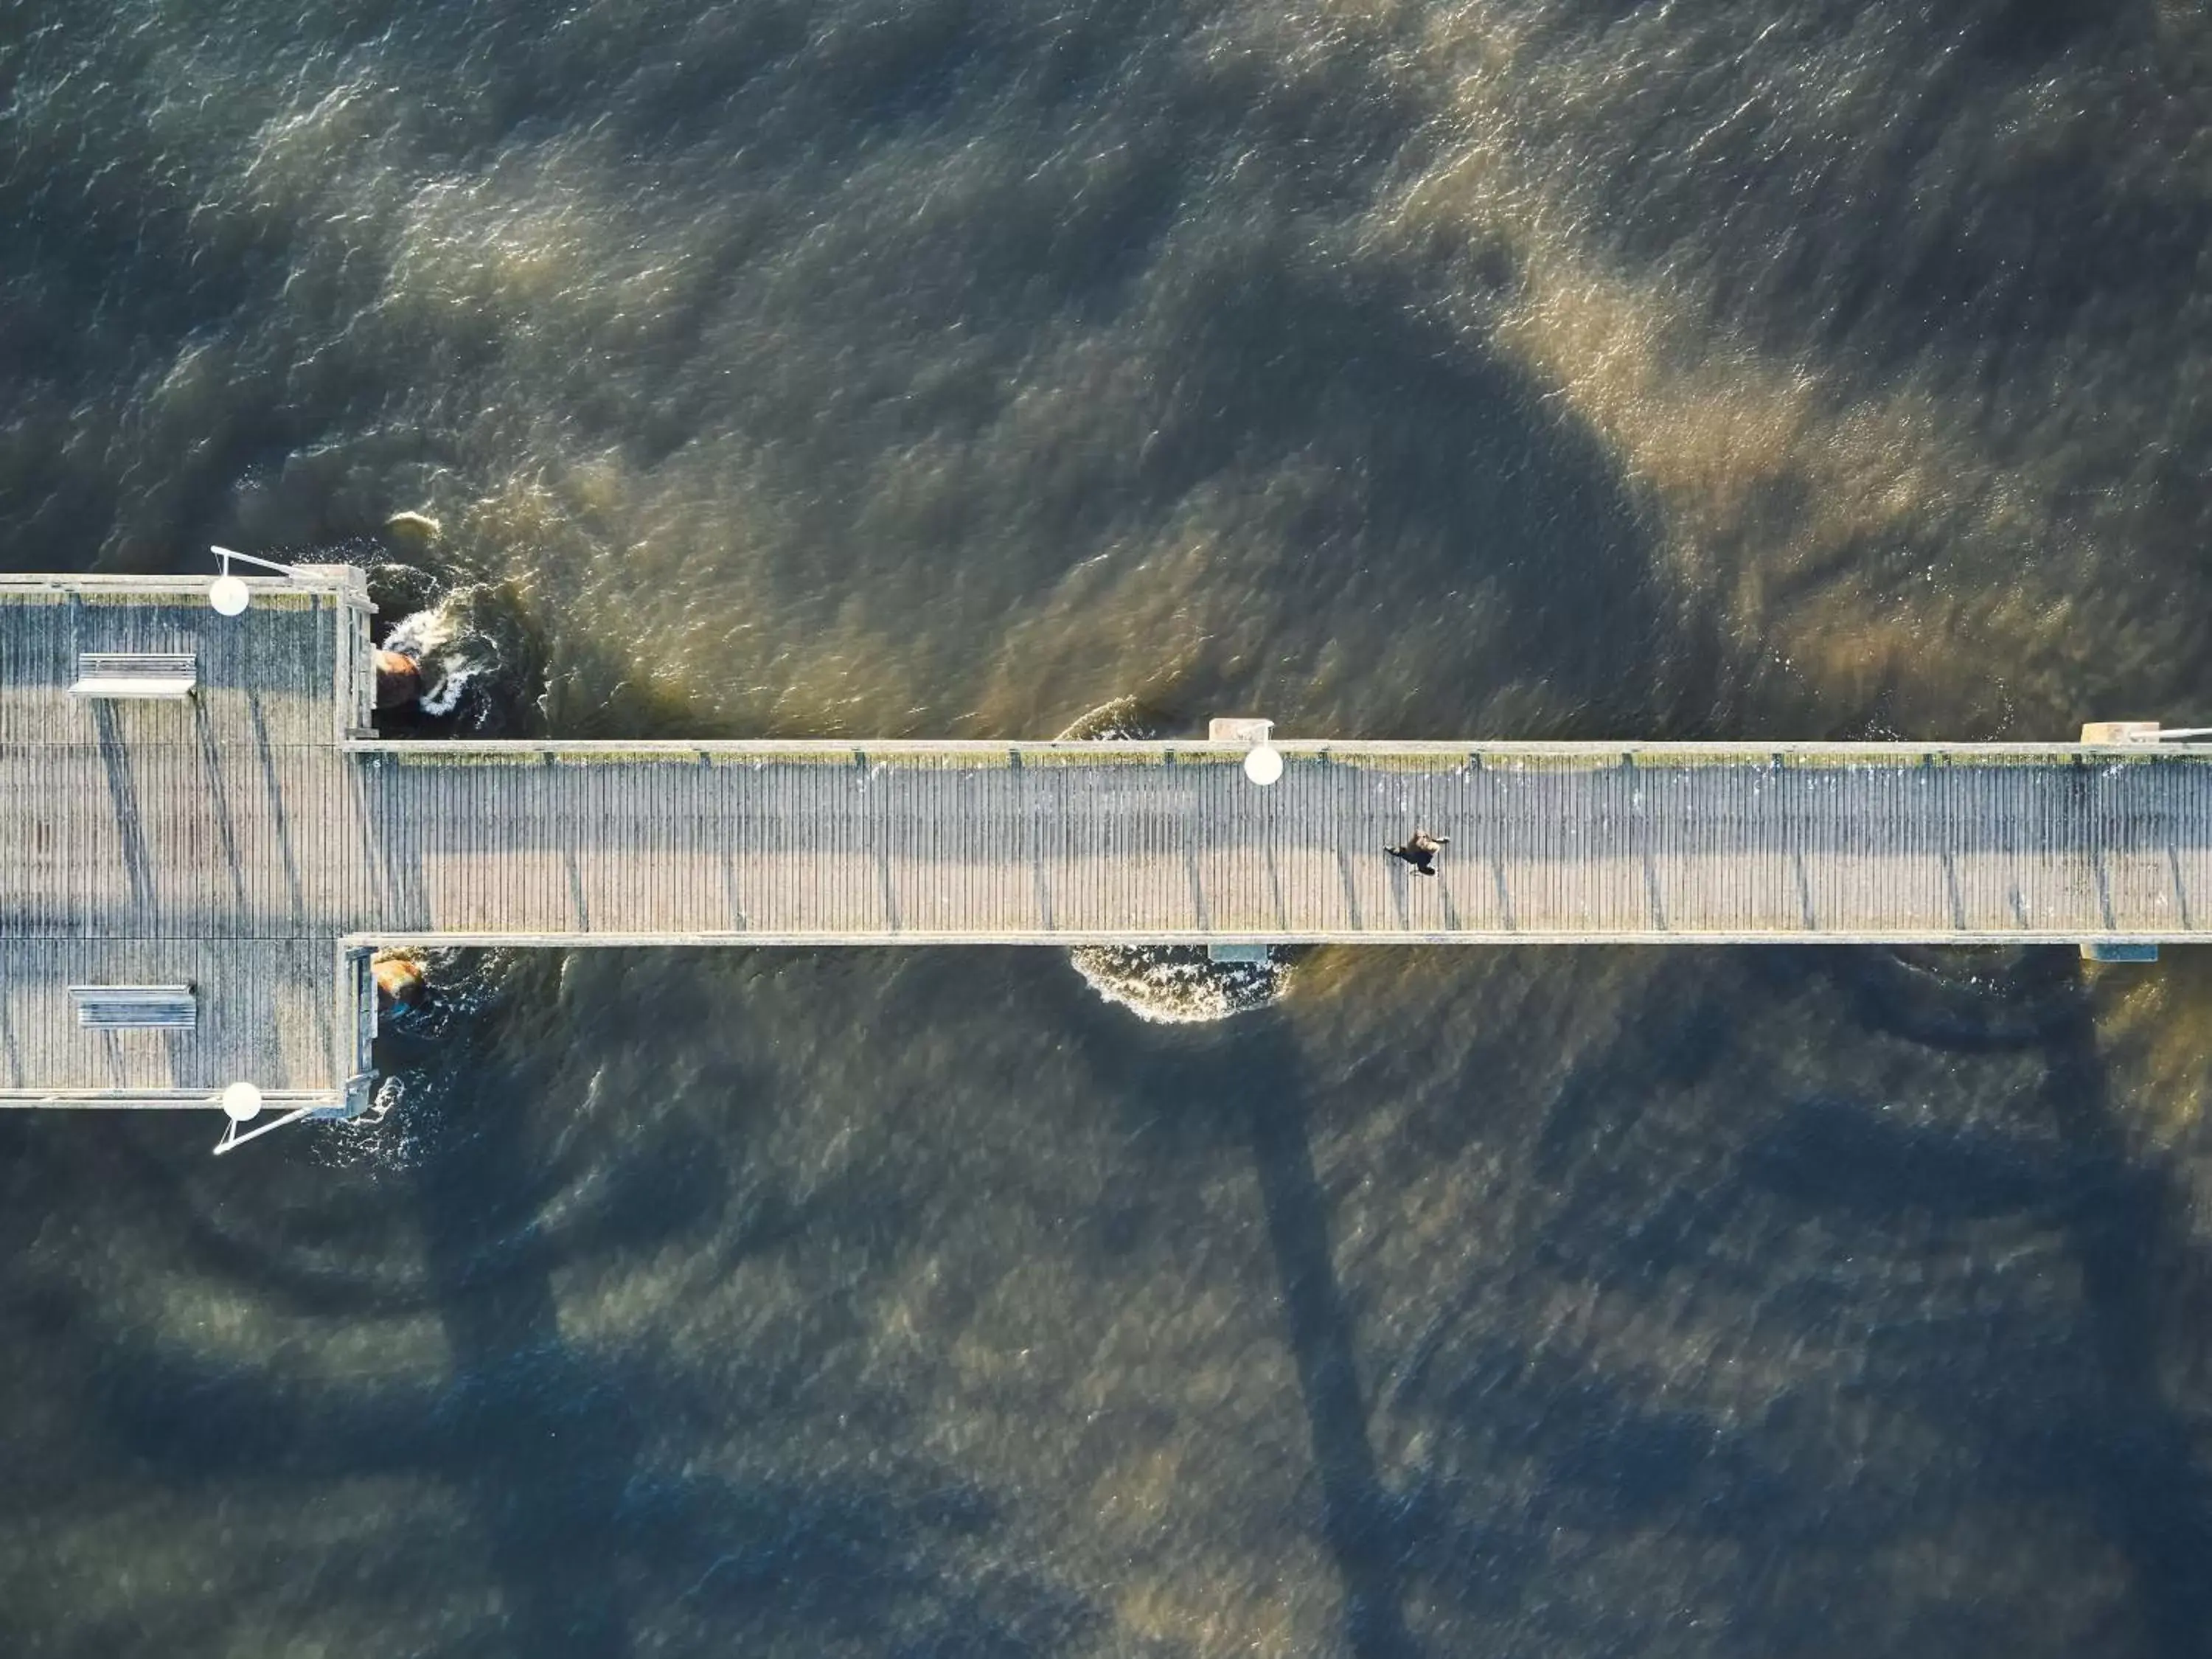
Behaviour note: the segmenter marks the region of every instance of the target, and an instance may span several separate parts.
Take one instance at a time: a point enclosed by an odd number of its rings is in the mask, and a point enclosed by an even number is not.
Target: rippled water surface
[[[15,569],[203,570],[204,544],[362,560],[481,671],[452,719],[509,733],[1046,736],[1124,696],[1177,726],[1257,712],[1297,735],[2067,737],[2088,717],[2211,720],[2212,18],[2199,0],[1102,0],[23,1],[0,16],[0,562]],[[11,1116],[0,1141],[0,1651],[10,1655],[1776,1656],[2194,1656],[2212,1646],[2212,1242],[2205,1237],[2212,969],[2187,950],[2147,970],[2026,953],[1459,949],[1313,951],[1268,1003],[1211,1024],[1139,1020],[1053,952],[892,951],[472,955],[439,964],[446,1006],[383,1040],[390,1113],[210,1163],[200,1120]]]

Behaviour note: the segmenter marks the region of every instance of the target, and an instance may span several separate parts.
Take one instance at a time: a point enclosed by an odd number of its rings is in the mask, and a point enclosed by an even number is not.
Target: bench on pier
[[[68,988],[79,1027],[102,1029],[196,1029],[197,1006],[195,992],[191,985],[71,986]]]
[[[72,696],[88,698],[185,698],[197,689],[197,653],[80,653],[78,658],[78,678],[70,689]]]

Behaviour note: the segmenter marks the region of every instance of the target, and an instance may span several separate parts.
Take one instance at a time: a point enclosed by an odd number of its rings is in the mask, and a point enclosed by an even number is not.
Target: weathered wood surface
[[[54,939],[0,938],[0,1094],[90,1104],[108,1095],[146,1103],[210,1104],[211,1096],[233,1080],[252,1080],[277,1102],[295,1096],[336,1104],[357,1065],[357,998],[334,944],[320,940]],[[73,984],[189,983],[198,991],[198,1024],[190,1030],[104,1030],[78,1026],[69,989]]]
[[[358,769],[337,744],[358,720],[365,594],[355,573],[327,572],[297,582],[256,581],[253,607],[232,619],[209,608],[206,579],[15,578],[0,580],[0,1100],[204,1105],[231,1081],[255,1081],[273,1101],[335,1103],[363,1064],[359,977],[337,941],[368,902],[362,852],[337,838],[362,823],[355,791]],[[112,701],[70,696],[81,653],[186,652],[197,658],[198,687],[183,701]],[[184,983],[197,988],[198,1024],[191,1030],[96,1030],[77,1025],[70,986]]]
[[[364,975],[349,949],[374,942],[550,944],[1366,941],[2175,941],[2212,937],[2212,748],[1280,743],[1286,768],[1270,788],[1247,780],[1238,744],[495,744],[361,742],[368,692],[365,599],[358,574],[332,569],[262,584],[244,617],[216,616],[203,581],[0,578],[0,1097],[203,1102],[240,1079],[281,1097],[335,1100],[364,1066]],[[75,1025],[70,985],[189,982],[199,990],[195,1030],[98,1032]],[[72,698],[79,652],[191,652],[200,684],[177,702]],[[1419,827],[1451,839],[1432,880],[1383,854]]]
[[[374,904],[363,879],[355,766],[331,744],[225,744],[189,740],[196,710],[191,702],[146,711],[165,714],[189,736],[175,743],[113,737],[99,745],[9,744],[0,748],[0,823],[5,823],[8,856],[0,861],[0,938],[308,938],[333,942]]]
[[[221,617],[207,605],[207,581],[19,578],[0,579],[0,746],[120,741],[134,745],[211,742],[224,744],[332,744],[342,735],[345,713],[337,692],[341,677],[355,672],[356,653],[365,643],[365,595],[336,577],[322,586],[255,581],[255,603],[242,617]],[[81,653],[163,653],[196,655],[199,685],[191,703],[104,702],[71,696]]]
[[[365,757],[375,911],[361,926],[380,935],[591,942],[739,939],[762,942],[1294,939],[1560,941],[2185,939],[2212,921],[2212,764],[2199,751],[2084,750],[2077,747],[1432,745],[1285,743],[1283,779],[1263,789],[1244,778],[1235,747],[1205,745],[669,746],[644,759],[597,745],[392,745]],[[1419,826],[1451,838],[1432,879],[1382,854]]]

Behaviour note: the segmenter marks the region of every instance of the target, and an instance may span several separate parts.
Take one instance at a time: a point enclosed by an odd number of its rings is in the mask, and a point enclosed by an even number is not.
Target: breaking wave
[[[420,667],[425,689],[417,705],[422,716],[442,720],[460,712],[466,721],[465,706],[478,701],[471,691],[500,668],[501,656],[494,635],[477,623],[483,589],[472,586],[449,591],[429,607],[410,612],[396,623],[384,642],[386,647],[412,658]]]
[[[422,970],[426,992],[420,1004],[396,1004],[380,1015],[376,1057],[378,1082],[368,1109],[357,1119],[315,1124],[314,1149],[319,1159],[335,1167],[418,1168],[442,1145],[449,1131],[445,1109],[457,1078],[466,1077],[476,1059],[472,1043],[480,1019],[499,1006],[521,961],[520,953],[504,950],[416,948],[404,952]]]

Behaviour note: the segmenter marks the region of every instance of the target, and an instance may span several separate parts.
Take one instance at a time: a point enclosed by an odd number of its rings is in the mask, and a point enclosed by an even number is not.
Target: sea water
[[[2193,0],[580,0],[24,1],[0,20],[0,560],[14,569],[206,570],[206,544],[380,566],[387,617],[462,653],[474,682],[410,735],[1042,737],[1123,697],[1181,732],[1236,714],[1309,737],[2062,738],[2088,718],[2212,719],[2204,550],[2212,542],[2212,15]],[[198,1116],[10,1115],[0,1149],[0,1651],[11,1655],[1508,1656],[2185,1656],[2211,1629],[2205,1097],[2212,970],[2185,949],[2145,969],[2036,952],[1428,948],[1314,951],[1227,1019],[1147,1021],[1041,949],[513,953],[441,963],[446,1013],[386,1033],[380,1122],[287,1133],[216,1163]]]

